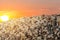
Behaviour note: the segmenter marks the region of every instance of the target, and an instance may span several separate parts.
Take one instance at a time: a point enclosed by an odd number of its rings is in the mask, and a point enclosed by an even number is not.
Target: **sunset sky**
[[[33,16],[45,14],[54,14],[58,13],[56,14],[60,13],[60,0],[0,0],[0,15],[11,15],[9,16],[14,17],[18,18],[16,17],[27,16]]]

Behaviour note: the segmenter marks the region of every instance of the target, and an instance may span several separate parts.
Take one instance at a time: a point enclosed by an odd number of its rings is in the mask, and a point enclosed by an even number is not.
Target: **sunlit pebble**
[[[59,31],[58,27],[56,30]]]
[[[60,32],[58,32],[57,34],[59,37],[60,35],[59,36],[60,33]]]
[[[16,34],[17,37],[21,36],[19,32],[18,34]]]
[[[48,35],[48,38],[53,37],[50,35]]]
[[[4,39],[7,40],[9,40],[9,38]]]
[[[41,40],[41,37],[37,37],[37,40]]]

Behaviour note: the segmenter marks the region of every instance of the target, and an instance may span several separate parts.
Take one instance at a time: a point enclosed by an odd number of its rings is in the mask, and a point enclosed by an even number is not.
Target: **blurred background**
[[[18,18],[26,16],[36,16],[45,14],[45,15],[58,14],[60,13],[60,0],[0,0],[0,16],[6,15],[9,16],[10,20],[12,18]]]

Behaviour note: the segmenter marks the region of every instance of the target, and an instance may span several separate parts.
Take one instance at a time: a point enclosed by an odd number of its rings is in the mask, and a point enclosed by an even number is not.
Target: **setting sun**
[[[9,19],[10,18],[6,15],[4,15],[0,17],[1,21],[8,21]]]

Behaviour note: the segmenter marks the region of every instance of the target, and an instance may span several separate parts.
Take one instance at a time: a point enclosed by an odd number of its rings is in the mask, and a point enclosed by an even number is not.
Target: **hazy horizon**
[[[11,14],[12,16],[16,16],[16,17],[18,16],[19,17],[19,16],[35,16],[35,15],[42,15],[42,14],[56,14],[56,13],[60,13],[60,0],[0,0],[0,11],[2,11],[5,12],[8,11],[8,12],[13,11],[14,13],[8,13],[8,14]],[[2,13],[0,12],[0,14],[5,14],[5,13]],[[14,12],[14,11],[16,11]],[[16,12],[16,13],[15,13]]]

